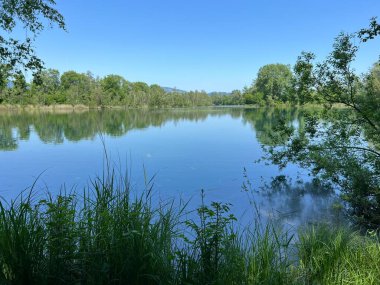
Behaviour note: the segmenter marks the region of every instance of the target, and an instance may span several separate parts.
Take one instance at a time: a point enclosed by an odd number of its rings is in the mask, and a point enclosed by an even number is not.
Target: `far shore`
[[[26,105],[18,104],[0,104],[0,112],[11,112],[13,111],[18,112],[22,111],[31,112],[50,112],[57,113],[80,112],[84,112],[92,110],[101,110],[106,109],[108,110],[113,109],[117,110],[138,109],[183,109],[206,108],[263,108],[267,107],[272,108],[297,107],[304,108],[315,108],[322,107],[322,104],[314,104],[296,105],[282,104],[278,104],[274,106],[248,105],[212,105],[208,106],[188,107],[150,107],[146,105],[138,107],[132,107],[120,105],[104,106],[95,106],[80,104],[73,105],[69,104],[40,105],[34,105],[30,104]],[[336,108],[346,108],[346,106],[342,106],[342,104],[334,104],[333,107]]]
[[[92,106],[81,104],[74,105],[68,104],[41,105],[37,105],[5,104],[0,104],[0,112],[10,112],[14,111],[17,112],[23,111],[30,112],[52,112],[56,113],[79,112],[84,112],[92,110],[113,110],[130,110],[145,109],[143,110],[152,109],[183,109],[206,108],[219,108],[227,107],[240,108],[256,108],[261,106],[251,105],[244,105],[222,106],[213,106],[185,107],[150,107],[146,105],[137,107],[132,107],[120,105],[104,106]]]

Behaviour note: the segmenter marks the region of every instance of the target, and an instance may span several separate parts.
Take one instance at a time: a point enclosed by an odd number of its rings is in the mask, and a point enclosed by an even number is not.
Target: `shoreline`
[[[0,110],[48,110],[46,111],[55,110],[96,110],[112,108],[112,109],[117,108],[125,108],[122,106],[90,106],[82,104],[78,104],[74,105],[66,104],[44,105],[34,105],[30,104],[26,105],[14,104],[0,104]]]
[[[0,104],[0,112],[18,112],[22,111],[31,112],[48,112],[57,113],[80,112],[94,111],[107,110],[150,110],[165,109],[169,110],[182,109],[215,108],[232,108],[247,109],[270,108],[323,108],[323,105],[312,104],[298,105],[280,104],[273,106],[261,105],[218,105],[202,106],[180,107],[150,107],[145,105],[138,107],[132,107],[120,105],[98,106],[92,106],[81,104],[72,105],[70,104],[39,105],[27,104],[29,105],[13,104]],[[334,108],[339,109],[346,107],[340,104],[337,104],[332,107]]]
[[[145,105],[138,107],[132,107],[119,105],[103,106],[90,106],[81,104],[75,105],[64,104],[48,105],[36,105],[4,104],[0,104],[0,113],[3,112],[47,112],[58,113],[81,112],[95,111],[106,110],[165,110],[188,109],[211,108],[259,108],[259,106],[247,105],[248,106],[240,105],[218,106],[213,105],[207,106],[178,107],[150,107]]]

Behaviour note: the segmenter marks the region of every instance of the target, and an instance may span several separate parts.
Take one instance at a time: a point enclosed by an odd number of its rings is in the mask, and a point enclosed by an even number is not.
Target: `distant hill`
[[[185,93],[188,91],[181,90],[176,88],[166,87],[161,87],[165,92],[170,93],[174,92],[181,93]]]
[[[161,87],[165,92],[170,93],[175,92],[182,93],[186,93],[188,92],[180,89],[168,87]],[[214,91],[207,94],[210,96],[228,96],[232,94],[228,92],[222,92]]]

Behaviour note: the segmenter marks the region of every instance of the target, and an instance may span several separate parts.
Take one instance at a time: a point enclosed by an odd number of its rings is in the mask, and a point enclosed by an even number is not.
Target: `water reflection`
[[[253,163],[263,155],[261,147],[277,145],[286,141],[287,137],[281,137],[275,129],[278,121],[293,125],[300,129],[304,128],[303,110],[292,108],[284,109],[203,108],[199,109],[143,110],[112,110],[56,113],[9,111],[0,113],[0,196],[15,197],[20,191],[33,183],[33,178],[44,172],[41,185],[51,191],[56,191],[65,182],[69,187],[75,185],[79,189],[87,184],[89,178],[101,173],[103,164],[100,134],[107,137],[107,149],[123,154],[132,153],[132,185],[144,185],[144,175],[141,165],[151,175],[156,174],[155,187],[161,198],[182,196],[185,200],[192,197],[192,207],[199,206],[199,190],[205,189],[208,201],[232,202],[234,211],[238,217],[253,209],[252,200],[256,203],[262,216],[266,218],[273,217],[281,223],[293,226],[322,219],[339,220],[341,216],[335,210],[336,196],[330,191],[304,177],[304,183],[293,182],[279,179],[271,180],[272,176],[283,175],[294,177],[304,170],[292,165],[280,172],[276,166],[263,163]],[[247,200],[247,192],[241,191],[241,185],[245,182],[244,167],[256,185]]]
[[[205,120],[208,116],[215,117],[228,115],[234,118],[242,118],[243,122],[251,125],[258,141],[264,145],[274,145],[274,138],[279,142],[276,134],[275,127],[279,120],[285,120],[286,123],[297,123],[302,129],[304,122],[301,109],[293,108],[254,108],[250,109],[236,108],[208,108],[206,109],[149,110],[114,110],[71,112],[62,113],[42,112],[2,111],[0,114],[0,150],[16,150],[18,140],[29,140],[32,127],[41,141],[45,143],[62,144],[65,139],[69,141],[76,141],[92,139],[98,134],[101,133],[116,137],[126,135],[130,130],[143,129],[150,127],[160,127],[169,122],[192,121],[196,122]],[[285,142],[288,137],[284,137],[279,140]]]
[[[204,120],[209,116],[222,116],[227,114],[235,118],[240,117],[244,111],[238,108],[232,109],[221,108],[217,109],[189,109],[167,110],[114,110],[71,112],[63,113],[41,112],[5,111],[0,112],[0,150],[16,150],[18,140],[29,140],[31,129],[32,127],[41,141],[47,143],[62,144],[65,139],[69,141],[76,141],[92,139],[100,133],[116,137],[126,135],[130,130],[143,129],[150,127],[160,127],[169,121],[176,122],[188,120],[196,122]]]
[[[318,223],[322,221],[328,223],[335,225],[347,222],[342,209],[342,202],[338,197],[330,186],[322,183],[318,180],[314,179],[308,182],[298,181],[293,182],[291,177],[281,175],[273,178],[270,183],[265,182],[255,191],[250,191],[250,200],[252,205],[256,210],[256,214],[266,219],[277,222],[287,228],[296,228],[300,225]]]

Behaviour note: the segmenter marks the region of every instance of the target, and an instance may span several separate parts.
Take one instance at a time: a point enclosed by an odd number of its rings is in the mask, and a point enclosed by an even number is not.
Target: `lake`
[[[255,204],[263,218],[273,217],[284,224],[296,227],[301,224],[312,223],[322,220],[341,221],[341,214],[333,209],[338,198],[330,191],[312,185],[308,171],[295,165],[290,165],[280,172],[278,167],[259,160],[264,154],[262,147],[272,143],[270,134],[273,130],[277,116],[283,116],[289,122],[297,126],[302,122],[302,113],[299,109],[237,108],[214,108],[156,110],[116,110],[69,112],[42,112],[0,111],[0,195],[8,201],[35,183],[34,190],[37,195],[47,192],[57,193],[64,188],[68,191],[82,191],[96,176],[102,174],[107,161],[118,171],[128,174],[128,178],[133,189],[138,193],[153,185],[156,201],[171,198],[190,200],[190,206],[194,208],[200,203],[200,191],[205,190],[207,201],[218,201],[231,203],[233,212],[239,217],[248,220]],[[277,190],[270,191],[272,179],[279,175],[283,175],[292,180],[285,187],[283,182]]]

